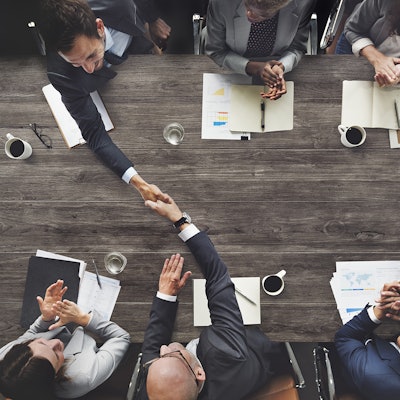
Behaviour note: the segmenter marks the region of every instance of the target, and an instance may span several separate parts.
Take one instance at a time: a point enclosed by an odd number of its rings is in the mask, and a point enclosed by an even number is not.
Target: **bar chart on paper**
[[[228,127],[230,103],[231,89],[232,84],[247,84],[251,82],[249,77],[236,74],[223,74],[203,73],[203,96],[202,119],[202,128],[201,135],[202,139],[216,139],[235,140],[250,139],[250,134],[236,133],[231,132]]]

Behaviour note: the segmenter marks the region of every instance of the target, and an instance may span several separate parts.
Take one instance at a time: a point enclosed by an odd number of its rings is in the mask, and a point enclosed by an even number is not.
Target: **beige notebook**
[[[242,314],[243,321],[245,325],[261,324],[260,299],[260,277],[239,277],[237,278],[231,278],[237,289],[236,296],[240,310]],[[207,326],[211,324],[210,315],[208,307],[208,303],[205,291],[205,279],[193,279],[193,286],[194,326]]]
[[[400,98],[400,88],[396,87],[388,87],[380,88],[376,82],[370,81],[343,81],[342,94],[342,102],[341,123],[346,126],[357,125],[368,128],[398,129],[399,127],[396,115],[395,101]]]
[[[60,94],[50,83],[42,88],[42,90],[48,103],[59,128],[62,135],[68,147],[70,148],[86,143],[76,122],[70,114],[62,101]],[[96,91],[90,94],[94,103],[98,110],[105,126],[106,131],[109,131],[114,128],[113,124],[104,105],[98,92]]]
[[[286,82],[287,93],[277,100],[273,100],[266,99],[263,103],[260,93],[264,91],[264,86],[250,85],[232,85],[231,92],[229,119],[229,128],[231,131],[248,132],[263,132],[284,131],[293,129],[294,83],[291,81]],[[262,109],[262,102],[264,105],[264,112]],[[262,127],[262,121],[264,121],[264,127]]]

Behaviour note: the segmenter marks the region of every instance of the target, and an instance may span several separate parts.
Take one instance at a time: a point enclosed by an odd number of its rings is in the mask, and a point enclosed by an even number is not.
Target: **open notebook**
[[[264,91],[264,86],[254,85],[231,85],[231,94],[229,120],[229,128],[231,131],[248,132],[267,132],[293,130],[293,124],[294,83],[290,81],[286,82],[287,93],[277,100],[262,99],[260,93]],[[260,108],[263,104],[264,110]]]
[[[343,81],[342,94],[342,104],[341,123],[346,126],[357,125],[367,128],[399,129],[395,105],[396,100],[400,99],[400,88],[396,87],[380,87],[376,82],[370,81]]]
[[[243,321],[245,325],[261,324],[260,299],[260,277],[239,277],[237,278],[231,278],[237,289],[236,296],[240,310],[242,314]],[[205,291],[205,279],[193,279],[193,286],[194,326],[207,326],[211,324],[210,315],[208,307],[208,303]]]
[[[62,101],[60,94],[50,83],[42,88],[42,90],[48,103],[62,135],[68,147],[70,148],[86,143],[82,136],[80,129],[75,121],[70,114]],[[102,118],[106,131],[109,131],[114,128],[113,124],[104,105],[98,92],[96,91],[90,94]]]

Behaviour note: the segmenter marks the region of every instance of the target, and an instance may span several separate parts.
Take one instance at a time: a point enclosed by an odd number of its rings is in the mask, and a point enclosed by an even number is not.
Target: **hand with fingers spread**
[[[181,254],[174,254],[170,258],[165,260],[164,264],[159,280],[159,292],[168,295],[176,296],[185,285],[187,281],[191,275],[191,271],[185,272],[181,277],[184,262],[184,258],[179,255]]]
[[[37,296],[37,299],[42,316],[43,321],[50,321],[56,318],[57,314],[53,311],[53,304],[59,301],[62,301],[62,298],[68,288],[67,286],[63,287],[65,281],[61,280],[56,280],[58,281],[49,286],[46,290],[44,300],[41,296]]]
[[[90,318],[90,314],[83,312],[75,303],[66,299],[62,301],[58,301],[52,306],[53,312],[60,318],[57,322],[49,327],[49,330],[52,330],[56,328],[67,324],[71,322],[75,323],[81,326],[86,326],[89,322]]]

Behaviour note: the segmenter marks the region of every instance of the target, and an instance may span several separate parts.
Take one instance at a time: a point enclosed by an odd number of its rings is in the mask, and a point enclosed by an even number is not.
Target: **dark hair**
[[[68,52],[73,47],[76,37],[83,35],[92,38],[100,38],[97,30],[96,19],[95,15],[89,6],[86,0],[41,0],[41,9],[40,30],[43,36],[48,49],[54,51]]]
[[[31,341],[26,342],[14,345],[8,352],[0,363],[0,391],[5,397],[9,397],[15,400],[40,399],[41,400],[53,400],[56,398],[54,392],[54,384],[56,373],[51,363],[46,359],[34,357],[31,348],[28,346]]]

